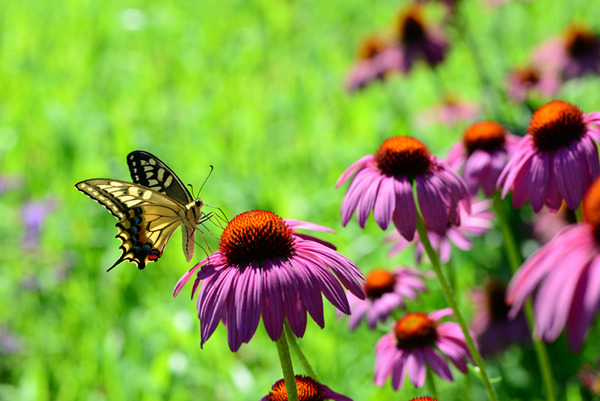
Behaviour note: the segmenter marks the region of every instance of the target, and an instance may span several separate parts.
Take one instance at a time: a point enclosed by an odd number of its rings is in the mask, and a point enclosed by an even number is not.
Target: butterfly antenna
[[[214,169],[213,165],[210,165],[210,170],[207,176],[201,186],[196,197],[197,198],[199,198],[199,194],[200,194],[204,186],[208,180],[212,173]]]

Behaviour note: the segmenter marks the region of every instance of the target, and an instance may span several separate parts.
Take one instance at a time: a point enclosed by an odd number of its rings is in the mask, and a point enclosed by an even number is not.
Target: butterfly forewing
[[[173,198],[185,205],[193,201],[193,198],[183,183],[171,169],[163,162],[155,156],[145,151],[133,151],[127,157],[127,161],[133,182],[144,186]]]
[[[123,242],[120,247],[122,254],[113,267],[126,260],[136,263],[139,269],[143,269],[148,262],[156,260],[161,256],[165,246],[174,231],[184,222],[188,225],[193,224],[187,220],[189,211],[180,202],[160,193],[139,185],[111,179],[90,179],[76,184],[77,189],[97,201],[109,210],[119,221],[116,225],[118,229],[117,237]]]

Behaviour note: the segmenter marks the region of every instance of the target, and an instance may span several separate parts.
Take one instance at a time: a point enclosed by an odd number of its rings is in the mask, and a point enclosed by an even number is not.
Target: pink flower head
[[[432,123],[440,123],[446,126],[451,127],[460,122],[473,120],[479,113],[479,109],[473,103],[460,101],[455,97],[451,95],[446,95],[443,99],[442,103],[424,110],[419,113],[417,118],[420,124],[426,126]]]
[[[458,368],[462,373],[466,373],[469,354],[462,331],[457,323],[451,322],[440,323],[441,318],[452,314],[451,309],[447,308],[427,314],[423,313],[409,313],[397,321],[393,331],[383,336],[377,343],[374,382],[381,387],[391,375],[393,388],[397,390],[401,388],[407,374],[415,387],[422,387],[425,382],[427,367],[444,380],[452,382],[453,378],[448,360]]]
[[[360,282],[365,279],[355,264],[334,250],[332,245],[295,231],[301,229],[321,231],[333,231],[327,228],[306,222],[282,219],[273,213],[265,211],[249,211],[236,216],[226,227],[221,237],[219,250],[207,257],[180,278],[174,290],[174,296],[196,274],[192,289],[192,299],[202,280],[204,281],[198,297],[197,306],[201,329],[201,346],[209,339],[221,319],[227,328],[229,346],[232,351],[237,351],[242,343],[248,343],[256,331],[261,315],[266,331],[272,340],[276,341],[282,333],[284,319],[287,319],[294,334],[299,337],[303,336],[307,322],[307,311],[320,327],[324,327],[322,293],[336,308],[349,315],[350,309],[342,284],[358,298],[366,297]]]
[[[304,401],[322,401],[326,400],[343,401],[352,401],[350,398],[335,392],[328,387],[316,381],[308,376],[304,376],[296,375],[295,377],[299,400]],[[259,401],[288,401],[286,385],[284,379],[281,379],[272,386],[271,392]]]
[[[551,39],[543,43],[536,51],[534,57],[535,62],[559,74],[565,79],[578,78],[589,72],[600,76],[600,36],[592,30],[586,27],[577,25],[571,25],[565,31],[561,37]]]
[[[506,303],[505,299],[506,285],[498,280],[491,280],[485,288],[478,288],[472,291],[472,298],[476,311],[471,324],[471,330],[475,335],[479,346],[479,350],[483,356],[493,355],[502,351],[512,344],[517,343],[527,343],[530,339],[530,332],[527,322],[523,313],[521,313],[514,319],[509,319],[508,315],[510,308]]]
[[[594,140],[600,140],[600,112],[585,114],[575,105],[563,101],[555,100],[539,108],[532,116],[527,133],[518,143],[512,156],[499,177],[498,186],[502,188],[502,198],[511,190],[513,194],[513,206],[519,208],[529,200],[534,211],[538,212],[545,205],[552,210],[558,210],[563,199],[572,210],[578,209],[584,193],[600,172],[600,166],[597,146]]]
[[[481,187],[487,197],[492,196],[496,188],[496,183],[510,156],[518,142],[519,138],[507,132],[503,126],[493,121],[481,121],[473,124],[465,130],[462,140],[454,145],[450,151],[447,158],[448,165],[455,171],[462,169],[462,174],[471,195],[476,195]]]
[[[431,67],[434,67],[441,63],[445,58],[448,47],[448,44],[444,37],[443,32],[438,28],[427,26],[423,19],[421,6],[413,4],[399,16],[395,34],[396,42],[386,50],[381,53],[378,57],[386,70],[393,70],[408,74],[418,60],[422,60]]]
[[[372,82],[378,80],[384,80],[387,71],[383,69],[380,61],[377,57],[388,45],[385,39],[378,35],[374,35],[365,39],[361,44],[359,49],[358,60],[351,70],[346,80],[346,88],[349,93],[362,89]]]
[[[471,199],[471,213],[467,213],[464,208],[460,207],[460,225],[456,226],[448,226],[446,231],[442,236],[428,229],[428,238],[433,248],[439,256],[442,263],[449,263],[453,245],[462,250],[466,251],[471,250],[472,246],[471,238],[480,236],[491,229],[494,215],[490,210],[491,205],[489,201],[483,200]],[[386,242],[391,242],[393,246],[389,253],[390,258],[394,256],[411,245],[415,244],[416,261],[420,264],[426,252],[417,232],[411,242],[402,237],[397,232],[393,232],[386,238]]]
[[[366,282],[363,286],[366,294],[366,299],[360,299],[350,294],[348,295],[351,313],[348,323],[350,330],[354,330],[362,320],[365,320],[369,328],[374,329],[378,322],[384,322],[394,310],[405,307],[405,300],[416,300],[418,291],[426,291],[426,286],[422,279],[425,274],[414,269],[404,268],[400,267],[393,272],[381,269],[373,269],[366,277]]]
[[[600,306],[600,231],[600,179],[597,179],[586,193],[583,203],[584,222],[565,227],[551,241],[544,245],[523,264],[512,278],[507,291],[507,302],[512,304],[511,313],[512,318],[520,311],[528,297],[533,296],[535,323],[535,334],[547,341],[554,341],[565,328],[571,349],[577,350],[582,347],[587,330]]]
[[[509,98],[516,103],[521,103],[525,101],[532,95],[541,96],[547,98],[557,93],[560,86],[560,80],[558,75],[554,70],[533,64],[525,67],[512,69],[507,78],[507,90]]]
[[[469,212],[470,208],[468,192],[464,181],[448,168],[444,162],[430,154],[429,150],[419,140],[409,137],[399,136],[386,139],[374,155],[366,155],[353,164],[342,174],[337,183],[337,188],[353,176],[341,208],[342,223],[345,227],[356,210],[359,226],[364,227],[371,210],[378,225],[385,230],[391,221],[406,239],[410,240],[415,236],[417,212],[412,185],[416,186],[417,199],[424,222],[432,231],[442,235],[446,232],[448,224],[460,225],[459,203]]]

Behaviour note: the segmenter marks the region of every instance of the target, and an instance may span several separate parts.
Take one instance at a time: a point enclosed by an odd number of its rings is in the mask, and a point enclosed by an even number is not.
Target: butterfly
[[[139,269],[144,269],[147,263],[158,260],[171,236],[178,227],[182,226],[183,251],[188,262],[192,259],[194,248],[196,227],[209,219],[210,215],[204,214],[201,209],[204,204],[200,198],[194,199],[183,183],[171,169],[157,157],[148,152],[139,150],[129,153],[127,160],[133,183],[112,179],[88,179],[75,184],[76,188],[108,209],[119,221],[116,225],[118,232],[116,236],[121,242],[120,249],[122,254],[109,271],[125,260],[136,264]]]

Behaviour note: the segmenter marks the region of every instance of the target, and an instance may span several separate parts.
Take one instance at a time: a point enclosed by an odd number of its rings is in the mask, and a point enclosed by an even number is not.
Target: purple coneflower
[[[547,98],[557,93],[560,86],[560,80],[556,72],[542,66],[530,65],[525,67],[513,69],[508,75],[507,80],[507,90],[509,98],[516,103],[521,103],[525,101],[531,96],[541,96]]]
[[[596,395],[600,395],[600,361],[598,361],[595,367],[587,362],[577,374],[580,380],[584,387],[588,389],[592,394]]]
[[[503,126],[493,121],[481,121],[473,124],[465,130],[462,140],[454,145],[451,149],[446,160],[451,168],[456,171],[462,169],[462,174],[471,195],[476,195],[479,189],[482,188],[486,196],[491,197],[496,189],[496,183],[510,156],[519,140],[519,138],[507,132]]]
[[[348,295],[351,312],[348,323],[350,330],[354,330],[362,320],[365,320],[369,328],[374,329],[378,322],[384,322],[394,310],[405,307],[405,300],[416,300],[418,291],[426,291],[426,286],[422,279],[425,274],[414,269],[404,268],[398,268],[392,272],[382,269],[373,269],[366,277],[366,282],[363,286],[366,294],[366,299],[360,299],[351,294]]]
[[[326,400],[343,401],[352,401],[350,398],[335,392],[328,387],[316,381],[308,376],[304,376],[296,375],[295,377],[299,401],[322,401]],[[286,401],[288,400],[286,387],[284,379],[281,379],[272,386],[271,392],[259,401]]]
[[[497,186],[502,187],[502,198],[511,190],[513,194],[513,206],[519,208],[529,200],[534,211],[538,212],[545,205],[552,210],[558,210],[563,199],[573,211],[578,208],[584,193],[600,172],[597,144],[593,141],[600,139],[600,112],[585,114],[575,105],[557,99],[539,108],[532,116],[527,133],[519,142],[513,154],[499,178]]]
[[[592,73],[600,76],[600,36],[592,30],[586,27],[577,25],[571,25],[565,31],[561,37],[551,39],[540,45],[534,56],[534,61],[539,64],[551,69],[559,74],[565,79],[570,79],[580,77],[587,73]]]
[[[355,91],[363,88],[375,80],[383,80],[387,72],[383,68],[380,61],[377,57],[387,46],[387,41],[379,35],[374,35],[365,39],[360,45],[358,55],[358,60],[351,70],[346,80],[346,90],[351,93]]]
[[[472,247],[472,242],[470,238],[480,236],[491,229],[493,225],[494,215],[490,210],[491,205],[489,201],[483,200],[471,199],[471,213],[467,213],[461,206],[460,211],[460,225],[456,226],[448,226],[446,232],[442,235],[436,233],[428,230],[428,237],[433,249],[438,253],[441,263],[447,263],[450,261],[453,245],[462,250],[469,251]],[[405,239],[396,232],[392,232],[385,241],[394,244],[389,253],[390,258],[394,256],[414,243],[415,245],[416,262],[420,264],[425,253],[425,248],[419,237],[419,233],[416,233],[414,239],[411,241]]]
[[[256,330],[261,316],[267,333],[274,342],[280,338],[285,317],[293,333],[299,337],[303,336],[307,322],[307,311],[320,327],[324,327],[322,293],[337,309],[349,315],[350,309],[342,284],[358,298],[366,297],[360,282],[365,279],[355,264],[334,250],[332,245],[308,235],[297,233],[296,229],[302,229],[331,232],[333,230],[311,223],[294,220],[285,220],[268,211],[249,211],[236,216],[226,227],[221,237],[219,249],[200,262],[179,279],[174,291],[174,296],[196,274],[192,290],[192,298],[203,280],[198,298],[197,305],[201,328],[201,346],[205,343],[212,334],[221,319],[227,328],[229,346],[232,351],[238,350],[241,344],[249,342]]]
[[[453,314],[449,308],[427,314],[418,312],[414,313],[409,313],[397,321],[393,331],[383,336],[376,345],[376,357],[374,382],[381,387],[388,377],[392,376],[392,385],[395,390],[402,388],[406,373],[415,387],[422,387],[425,381],[426,373],[428,367],[442,379],[451,382],[453,378],[447,358],[464,374],[467,369],[467,361],[469,354],[462,331],[457,323],[450,322],[440,323],[441,318]]]
[[[583,203],[584,222],[567,226],[529,258],[525,262],[514,275],[507,290],[507,302],[512,304],[510,315],[514,317],[523,306],[527,298],[535,293],[533,302],[535,321],[535,334],[547,341],[554,341],[565,327],[570,347],[574,350],[580,349],[583,344],[586,332],[600,306],[600,221],[600,182],[598,178],[586,193]]]
[[[402,236],[409,240],[415,236],[417,212],[413,190],[413,183],[416,187],[416,192],[421,214],[425,223],[432,231],[442,235],[446,232],[448,224],[460,225],[459,203],[469,212],[470,208],[468,192],[464,181],[448,168],[444,162],[432,155],[424,144],[412,137],[399,136],[386,139],[374,155],[366,155],[353,164],[342,174],[337,183],[337,188],[353,176],[341,206],[342,223],[345,227],[356,210],[359,226],[364,227],[371,210],[378,225],[385,230],[392,220]]]
[[[435,67],[444,60],[448,48],[448,44],[444,37],[443,32],[438,28],[428,26],[423,19],[421,6],[414,4],[399,16],[396,28],[395,39],[395,43],[386,50],[381,53],[378,57],[381,61],[385,69],[395,70],[407,75],[417,61],[422,60],[431,67]]]
[[[508,314],[511,307],[505,302],[506,285],[498,280],[491,280],[485,288],[480,288],[473,290],[472,295],[473,301],[476,311],[471,324],[471,331],[475,334],[478,344],[479,350],[482,356],[489,356],[500,352],[504,350],[513,343],[525,343],[529,342],[531,338],[529,328],[523,312],[519,313],[515,319],[509,319]]]
[[[473,103],[460,101],[454,95],[446,95],[443,99],[442,103],[421,111],[417,116],[417,120],[421,126],[426,126],[432,123],[439,123],[451,127],[462,121],[472,121],[479,113],[479,109]]]

